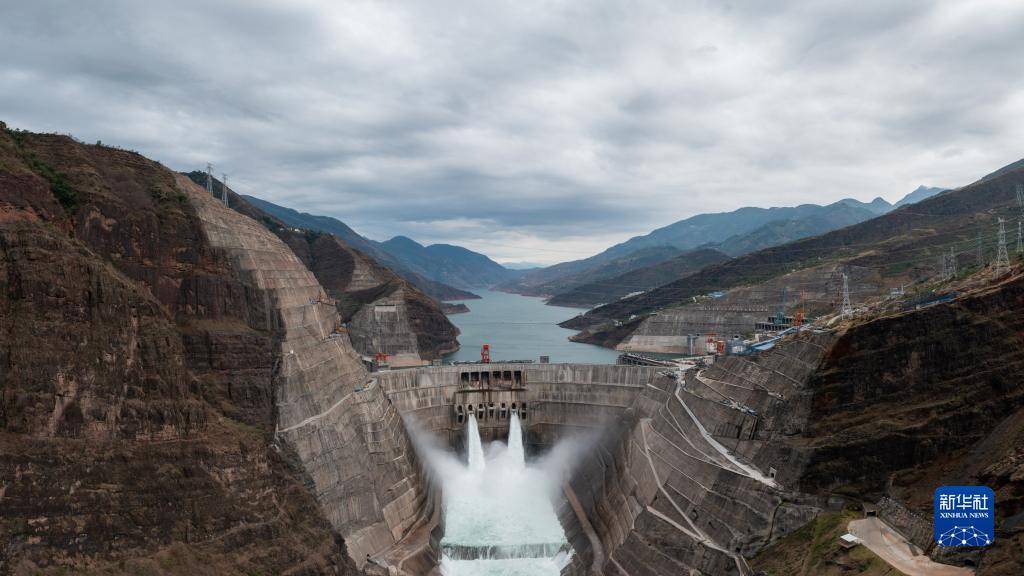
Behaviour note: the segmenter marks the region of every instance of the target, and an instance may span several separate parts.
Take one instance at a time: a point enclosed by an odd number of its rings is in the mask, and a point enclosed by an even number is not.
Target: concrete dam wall
[[[346,332],[335,332],[338,314],[314,276],[281,240],[256,222],[228,208],[187,181],[181,184],[195,205],[210,245],[224,252],[243,281],[265,297],[269,328],[277,334],[276,390],[277,439],[295,450],[323,514],[345,539],[349,554],[360,567],[372,571],[387,563],[403,574],[422,574],[433,569],[439,532],[443,530],[434,489],[415,456],[402,418],[412,418],[445,444],[461,450],[468,414],[476,416],[483,441],[506,438],[512,409],[520,414],[529,452],[542,453],[569,436],[584,438],[556,509],[575,554],[564,574],[666,574],[695,569],[711,574],[750,574],[744,556],[805,522],[821,506],[786,487],[800,475],[802,463],[772,442],[776,435],[801,423],[800,390],[832,336],[807,332],[758,357],[730,357],[702,372],[679,373],[655,367],[562,364],[477,364],[367,373]],[[395,313],[370,307],[369,314]]]
[[[831,341],[830,333],[806,332],[757,357],[727,357],[707,370],[680,374],[659,368],[626,366],[480,364],[383,373],[373,376],[400,413],[415,418],[440,439],[460,450],[463,439],[463,414],[476,414],[483,439],[503,439],[508,432],[507,409],[520,409],[528,443],[534,451],[544,451],[565,437],[576,435],[588,438],[565,486],[559,514],[576,555],[566,574],[668,574],[693,569],[710,574],[752,574],[744,557],[808,521],[824,504],[793,489],[804,464],[775,439],[802,424],[807,415],[800,400],[802,387]]]

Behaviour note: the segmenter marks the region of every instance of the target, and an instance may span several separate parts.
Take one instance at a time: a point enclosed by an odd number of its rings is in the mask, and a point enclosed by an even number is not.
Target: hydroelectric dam
[[[752,574],[745,557],[810,520],[827,503],[792,490],[807,460],[782,439],[801,430],[809,414],[803,386],[834,337],[830,332],[802,331],[758,355],[726,357],[705,370],[680,372],[658,367],[572,364],[475,364],[369,373],[346,335],[335,332],[339,315],[317,280],[285,243],[259,223],[221,204],[185,178],[178,182],[196,210],[213,259],[228,263],[245,292],[224,292],[225,303],[244,301],[249,323],[275,333],[274,367],[275,447],[300,470],[324,517],[341,537],[356,566],[369,573],[407,575],[440,574],[445,545],[451,553],[497,563],[526,553],[565,563],[555,568],[565,575],[616,574]],[[504,508],[499,498],[490,511],[484,501],[467,506],[445,506],[456,499],[446,491],[446,465],[435,462],[430,454],[459,454],[459,466],[468,467],[467,453],[474,443],[466,428],[476,425],[481,452],[497,441],[514,445],[484,453],[485,470],[507,470],[521,485],[538,487],[530,496],[537,502],[547,500],[562,535],[545,533],[545,522],[535,532],[545,534],[534,546],[459,546],[446,528],[460,524],[451,514],[484,515]],[[522,463],[509,463],[517,437],[522,439]],[[512,424],[520,425],[521,433],[510,438]]]

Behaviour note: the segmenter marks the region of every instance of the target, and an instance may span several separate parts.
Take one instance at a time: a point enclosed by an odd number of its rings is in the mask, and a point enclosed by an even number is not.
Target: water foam
[[[445,506],[445,535],[442,541],[442,573],[446,576],[513,576],[521,574],[535,576],[556,576],[568,561],[571,551],[552,504],[552,499],[557,493],[559,479],[541,468],[527,466],[521,424],[517,414],[512,413],[508,444],[494,443],[485,452],[475,418],[471,415],[466,429],[467,463],[463,469],[451,469],[442,478]]]

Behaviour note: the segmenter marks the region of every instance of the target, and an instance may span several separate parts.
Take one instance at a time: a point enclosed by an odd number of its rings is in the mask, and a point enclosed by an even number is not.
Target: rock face
[[[1016,276],[1001,284],[943,305],[886,317],[854,326],[839,338],[808,385],[809,426],[791,441],[795,448],[808,457],[808,466],[799,483],[804,490],[840,492],[872,500],[885,494],[908,505],[926,519],[931,519],[932,491],[940,485],[985,484],[997,491],[997,543],[985,552],[979,564],[979,574],[1015,574],[1024,571],[1024,462],[1020,440],[1024,439],[1024,390],[1019,381],[1024,368],[1024,277]]]
[[[178,183],[195,207],[211,247],[224,253],[249,287],[264,295],[268,308],[276,313],[269,316],[270,327],[280,333],[275,389],[277,412],[277,438],[293,449],[312,483],[322,510],[335,529],[345,537],[349,554],[361,567],[369,555],[381,552],[399,541],[426,511],[427,496],[404,430],[393,407],[367,373],[345,334],[333,331],[339,323],[337,309],[311,271],[283,241],[259,223],[223,205],[182,175]]]
[[[354,248],[333,234],[290,227],[276,217],[261,210],[229,190],[229,203],[232,208],[262,224],[284,241],[314,275],[335,303],[342,323],[347,324],[353,345],[360,354],[371,358],[379,352],[388,355],[392,366],[411,366],[422,365],[458,349],[458,329],[447,319],[440,303],[363,252]],[[194,172],[187,175],[192,182],[203,180],[204,175]],[[215,196],[221,197],[223,183],[214,181]]]
[[[331,235],[278,230],[278,234],[311,270],[335,303],[342,323],[346,324],[353,346],[363,356],[372,356],[379,352],[387,354],[393,367],[421,365],[458,349],[458,329],[447,319],[438,302],[428,297],[413,286],[360,252],[347,246],[339,239]]]
[[[332,217],[312,215],[274,204],[248,195],[241,196],[247,203],[279,220],[288,226],[335,235],[347,245],[366,255],[408,281],[431,297],[441,301],[477,299],[477,295],[439,282],[411,269],[393,255],[383,249],[380,242],[370,240],[358,234],[344,223]],[[205,173],[193,172],[188,176],[202,186],[205,182]]]
[[[343,544],[305,487],[307,478],[290,446],[273,449],[274,407],[272,312],[263,295],[249,288],[205,238],[194,210],[168,170],[135,154],[111,148],[81,145],[69,138],[0,130],[0,330],[4,336],[0,356],[0,533],[0,573],[153,572],[203,574],[244,573],[354,573]]]

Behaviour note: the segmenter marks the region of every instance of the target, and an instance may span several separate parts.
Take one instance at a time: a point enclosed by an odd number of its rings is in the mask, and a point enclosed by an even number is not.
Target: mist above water
[[[564,471],[561,466],[551,466],[546,458],[528,464],[525,455],[522,428],[517,414],[513,413],[510,419],[510,434],[508,442],[493,442],[485,446],[481,441],[475,417],[471,413],[466,428],[466,462],[449,451],[418,441],[417,448],[441,485],[444,500],[445,534],[441,542],[442,556],[441,571],[446,576],[536,576],[557,575],[570,558],[571,550],[554,509],[555,498],[560,498]]]

